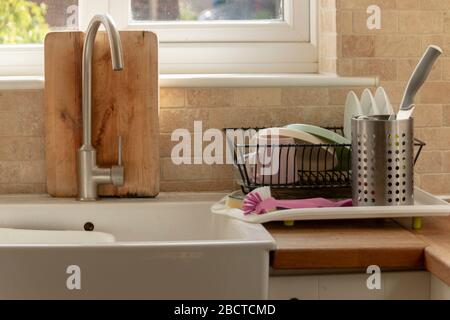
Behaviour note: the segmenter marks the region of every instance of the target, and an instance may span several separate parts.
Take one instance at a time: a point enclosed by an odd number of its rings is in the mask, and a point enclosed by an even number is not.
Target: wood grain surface
[[[392,220],[382,220],[362,220],[303,222],[297,222],[295,227],[286,227],[281,223],[270,224],[266,226],[277,243],[277,250],[272,253],[271,266],[276,269],[315,269],[366,268],[371,265],[377,265],[383,268],[398,268],[419,269],[424,268],[424,250],[427,244]]]
[[[159,192],[159,123],[158,119],[159,105],[158,41],[156,35],[150,32],[134,31],[120,32],[124,57],[124,69],[118,73],[112,70],[109,44],[105,32],[99,32],[96,39],[93,62],[93,98],[92,102],[93,112],[93,144],[97,151],[98,165],[108,167],[118,162],[117,146],[118,135],[123,137],[123,164],[125,168],[125,185],[121,187],[106,185],[99,187],[99,196],[142,197],[155,197]],[[58,197],[75,197],[77,193],[77,168],[76,163],[77,151],[80,146],[82,130],[81,97],[82,52],[84,36],[83,32],[57,32],[48,34],[45,41],[45,114],[47,177],[47,188],[50,195]]]
[[[377,265],[384,269],[392,269],[411,270],[422,269],[428,271],[450,286],[450,217],[428,217],[423,219],[423,228],[419,230],[414,230],[404,226],[412,224],[399,223],[391,219],[377,220],[357,220],[337,221],[297,222],[295,227],[287,227],[280,223],[272,223],[265,225],[277,242],[277,249],[271,255],[271,267],[280,270],[359,269],[364,270],[370,265]]]
[[[423,219],[424,226],[420,231],[419,229],[411,232],[428,245],[425,251],[425,261],[426,269],[450,286],[450,217],[430,217]]]

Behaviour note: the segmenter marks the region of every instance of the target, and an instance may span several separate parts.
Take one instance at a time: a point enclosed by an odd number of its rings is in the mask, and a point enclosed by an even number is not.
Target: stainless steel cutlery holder
[[[391,206],[414,205],[414,122],[413,118],[405,120],[390,120],[389,116],[364,116],[352,118],[352,192],[354,206]]]

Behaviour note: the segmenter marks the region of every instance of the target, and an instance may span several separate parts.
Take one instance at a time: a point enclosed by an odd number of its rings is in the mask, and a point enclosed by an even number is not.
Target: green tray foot
[[[284,225],[288,227],[293,227],[295,225],[295,221],[284,221]]]
[[[412,228],[415,230],[421,230],[423,226],[423,219],[420,217],[414,217],[412,223]]]

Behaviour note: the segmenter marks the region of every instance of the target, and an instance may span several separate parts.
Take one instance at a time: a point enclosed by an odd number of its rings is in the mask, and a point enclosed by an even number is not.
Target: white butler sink
[[[0,242],[0,299],[20,298],[25,299],[197,299],[262,299],[267,298],[269,270],[269,251],[274,249],[275,241],[261,225],[252,225],[209,213],[211,204],[223,195],[208,195],[168,194],[152,200],[104,200],[94,203],[80,203],[70,199],[63,200],[39,196],[15,197],[0,197],[0,228],[35,230],[55,230],[43,233],[25,231],[27,240],[22,236],[15,241],[7,229],[8,241]],[[82,231],[91,227],[108,241],[97,241],[99,237],[84,238],[84,231],[61,237],[61,230]]]

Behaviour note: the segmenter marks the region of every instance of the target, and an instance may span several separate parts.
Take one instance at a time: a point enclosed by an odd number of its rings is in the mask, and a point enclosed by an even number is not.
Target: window
[[[160,41],[160,69],[162,73],[312,73],[318,72],[318,57],[316,41],[316,0],[94,0],[5,0],[11,2],[23,2],[45,7],[45,24],[31,43],[42,43],[42,35],[49,30],[58,29],[74,29],[79,22],[82,31],[86,28],[92,16],[97,13],[110,12],[121,30],[151,30],[158,34]],[[32,48],[27,45],[7,44],[2,39],[2,26],[0,21],[0,75],[35,74],[42,72],[42,66],[32,65],[37,62],[29,57],[42,54],[42,45],[37,45]],[[7,58],[8,66],[2,61],[2,57]],[[74,14],[73,8],[78,9],[78,15]],[[20,60],[27,61],[20,67]],[[28,53],[28,59],[20,58]]]
[[[0,4],[0,44],[10,44],[14,45],[21,44],[28,44],[43,43],[46,33],[50,31],[58,30],[77,29],[78,27],[77,13],[78,7],[78,0],[3,0]]]
[[[235,42],[239,41],[254,42],[269,42],[300,41],[305,42],[310,40],[309,0],[174,0],[130,0],[132,1],[110,0],[111,4],[111,11],[118,20],[122,28],[133,29],[149,29],[157,31],[162,42]],[[158,3],[164,3],[161,9]],[[168,6],[174,2],[177,6]]]
[[[31,75],[42,75],[43,71],[43,48],[42,44],[48,31],[63,30],[71,30],[78,29],[78,0],[0,0],[0,76]]]
[[[195,21],[252,20],[283,20],[284,13],[282,0],[249,0],[245,1],[233,0],[217,0],[195,1],[191,0],[177,1],[131,0],[130,7],[131,13],[130,20],[135,22],[142,21]]]

